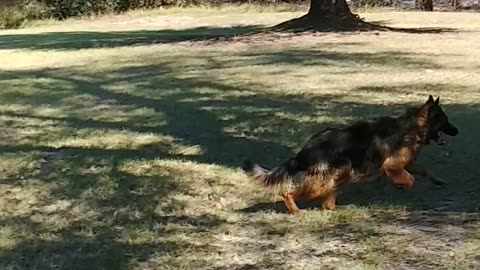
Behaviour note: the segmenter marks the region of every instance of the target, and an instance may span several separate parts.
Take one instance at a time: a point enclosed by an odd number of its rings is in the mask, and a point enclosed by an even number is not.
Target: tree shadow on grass
[[[183,253],[184,249],[203,248],[199,245],[180,240],[174,241],[160,239],[147,243],[120,238],[124,229],[120,220],[113,229],[106,224],[95,226],[85,223],[75,223],[56,232],[54,239],[27,239],[18,243],[13,247],[4,247],[0,252],[0,266],[15,269],[61,269],[134,269],[138,264],[147,262],[152,255],[157,254],[169,255],[173,258]],[[197,217],[177,217],[175,221],[181,224],[187,224],[196,229],[207,231],[217,226],[223,222],[215,217],[202,215]],[[53,234],[47,229],[35,224],[30,218],[14,218],[6,221],[0,219],[0,226],[10,225],[29,229],[38,234]],[[128,221],[128,227],[140,229],[144,225],[142,221],[137,224]],[[83,230],[93,230],[90,235]],[[159,222],[168,222],[164,220]]]
[[[171,135],[176,141],[191,145],[199,145],[205,150],[204,154],[193,156],[175,155],[168,152],[168,145],[146,146],[141,148],[116,150],[102,149],[84,149],[72,147],[62,147],[65,151],[84,158],[94,155],[122,158],[134,157],[156,158],[185,158],[204,163],[215,163],[233,167],[237,167],[245,157],[257,157],[268,165],[274,165],[292,154],[292,145],[298,145],[316,131],[338,123],[324,122],[316,126],[306,125],[292,118],[280,119],[274,115],[280,112],[291,113],[297,115],[313,115],[318,112],[318,105],[322,106],[321,113],[342,118],[370,118],[373,114],[377,116],[389,114],[394,110],[397,114],[403,110],[403,105],[391,106],[387,109],[383,106],[341,101],[342,95],[326,95],[315,97],[308,97],[297,95],[283,95],[263,91],[261,85],[253,85],[241,87],[229,85],[213,78],[181,78],[171,67],[164,65],[149,65],[137,67],[126,67],[107,74],[91,75],[91,79],[79,78],[60,69],[48,69],[36,71],[21,71],[13,73],[4,73],[0,78],[48,78],[60,84],[48,88],[51,97],[42,100],[34,94],[24,98],[5,98],[11,102],[30,103],[36,106],[47,105],[61,106],[65,98],[72,94],[68,92],[55,96],[56,91],[61,93],[63,84],[74,86],[74,94],[93,97],[100,103],[113,103],[120,106],[139,108],[150,108],[163,117],[162,124],[152,125],[145,125],[150,119],[133,118],[122,122],[110,122],[83,117],[79,115],[63,117],[42,116],[16,112],[4,114],[13,117],[30,117],[35,119],[64,122],[74,129],[129,130],[141,133],[159,133]],[[427,61],[410,58],[408,54],[400,54],[396,52],[385,52],[380,55],[374,54],[343,54],[314,50],[278,52],[263,55],[245,54],[245,59],[238,61],[243,65],[257,64],[264,65],[287,63],[321,65],[346,65],[350,62],[367,62],[380,65],[403,66],[422,68],[435,66]],[[359,88],[352,91],[377,92],[408,93],[418,89],[432,91],[459,87],[446,85],[419,85],[413,84],[396,87],[383,87]],[[456,106],[451,116],[454,123],[461,121],[460,126],[461,130],[468,126],[477,107],[464,108]],[[120,79],[141,90],[135,94],[107,90],[107,87]],[[31,150],[52,151],[55,147],[21,145],[3,147],[3,152],[27,151]],[[243,130],[241,136],[223,130],[227,127],[240,125],[250,127]],[[277,135],[276,129],[279,125],[291,126],[294,133]],[[260,126],[265,127],[264,131],[254,131],[248,130]],[[214,89],[214,93],[204,93],[198,89]],[[220,120],[227,114],[234,115],[228,119]],[[174,93],[161,91],[176,88]],[[459,112],[469,116],[456,117]],[[221,67],[226,63],[212,63]],[[447,105],[447,110],[454,105]],[[236,151],[224,151],[230,149]]]
[[[206,214],[188,215],[171,213],[159,215],[158,209],[183,207],[182,201],[168,201],[173,192],[194,198],[201,197],[194,188],[195,171],[188,176],[185,171],[189,165],[180,168],[161,165],[149,175],[121,169],[123,165],[144,160],[187,160],[202,164],[219,164],[224,167],[238,168],[244,158],[253,158],[260,163],[269,166],[275,165],[293,155],[293,148],[298,146],[314,132],[340,123],[330,120],[313,123],[302,121],[302,117],[321,115],[349,119],[368,118],[402,112],[408,104],[389,106],[345,101],[343,94],[315,95],[285,94],[272,91],[262,84],[234,85],[213,76],[188,77],[168,64],[160,64],[124,67],[110,71],[80,74],[76,70],[60,69],[45,69],[4,72],[0,75],[0,81],[6,91],[0,98],[3,102],[31,109],[19,110],[4,110],[1,115],[15,121],[26,119],[49,123],[72,131],[64,136],[68,138],[79,136],[89,130],[120,132],[150,133],[170,136],[174,140],[167,143],[149,143],[134,147],[126,146],[114,148],[96,146],[66,145],[57,147],[38,139],[26,143],[20,140],[2,142],[0,154],[59,152],[65,157],[60,162],[52,164],[47,172],[33,175],[41,183],[54,185],[50,197],[35,205],[37,214],[49,216],[50,205],[62,200],[80,201],[98,213],[92,217],[86,217],[55,231],[31,220],[29,216],[3,219],[3,224],[34,230],[37,237],[20,241],[0,252],[0,266],[24,268],[34,267],[47,269],[51,266],[77,269],[102,268],[130,269],[134,264],[145,261],[154,253],[175,253],[192,247],[193,243],[175,242],[161,238],[181,230],[208,232],[213,231],[226,222],[220,216]],[[412,192],[405,193],[396,190],[387,182],[351,185],[339,199],[341,204],[370,205],[405,205],[409,210],[420,211],[437,206],[446,196],[461,202],[453,208],[447,208],[458,214],[473,211],[479,204],[473,199],[480,186],[475,182],[477,149],[472,148],[480,132],[474,123],[480,120],[479,105],[449,104],[444,107],[452,121],[460,130],[462,139],[453,138],[449,157],[443,155],[437,146],[431,145],[422,155],[424,164],[444,177],[450,184],[444,189],[433,189],[430,183],[419,181]],[[368,62],[368,55],[291,51],[289,54],[246,55],[234,65],[250,65],[256,61],[265,65],[293,62],[301,64],[316,59],[318,65],[341,65],[346,61]],[[406,94],[417,89],[456,89],[456,86],[414,84],[406,86],[354,89],[368,92],[377,91]],[[407,55],[385,54],[374,64],[383,65],[405,62],[420,68],[431,64],[426,61],[414,62]],[[17,82],[31,78],[52,82],[47,84],[36,84],[37,91],[18,97],[11,93],[18,87]],[[145,116],[129,114],[122,120],[97,118],[103,112],[94,110],[98,106],[115,114],[122,111],[149,110],[154,113]],[[169,143],[199,146],[204,152],[195,155],[173,154]],[[156,241],[145,241],[122,238],[130,230],[146,231],[152,234]],[[274,204],[270,202],[251,206],[240,212],[270,211],[273,205],[279,212],[284,212],[283,203]],[[38,112],[46,106],[62,110],[62,115],[44,115]],[[19,176],[4,182],[20,186],[27,185]],[[202,68],[221,68],[232,63],[212,62]],[[110,87],[120,82],[131,87],[136,91],[128,91]],[[38,237],[47,232],[53,234],[53,239]],[[64,214],[67,218],[72,209],[67,208]],[[22,125],[16,125],[17,130],[22,132]],[[61,134],[48,134],[63,139]],[[315,203],[304,207],[316,207]],[[115,105],[122,110],[114,111]],[[87,96],[89,102],[82,103]]]
[[[176,43],[186,41],[198,41],[223,39],[240,35],[252,34],[262,30],[261,26],[255,25],[248,25],[246,26],[218,27],[201,27],[177,30],[143,30],[127,31],[105,32],[86,31],[68,32],[49,32],[34,34],[6,34],[0,35],[0,50],[20,49],[39,50],[73,50],[95,48],[111,48],[118,47]]]
[[[295,33],[310,32],[342,32],[347,33],[351,32],[382,31],[386,31],[406,33],[417,34],[436,34],[450,32],[457,32],[457,29],[442,27],[428,27],[408,28],[390,27],[385,25],[386,21],[366,21],[357,15],[341,17],[339,16],[317,15],[305,14],[305,15],[281,23],[270,28],[271,31],[276,32],[291,32]]]
[[[266,28],[260,25],[240,25],[242,26],[222,27],[201,27],[185,29],[145,30],[105,32],[86,31],[66,32],[48,32],[32,34],[4,34],[0,35],[0,50],[24,49],[31,50],[72,50],[96,48],[110,48],[132,46],[137,46],[159,44],[168,44],[182,42],[190,42],[207,41],[211,43],[216,42],[227,42],[237,37],[243,37],[244,42],[250,38],[254,40],[258,39],[268,41],[272,41],[277,38],[274,34],[280,32],[286,32],[280,27]],[[384,31],[395,31],[409,33],[437,33],[450,32],[454,31],[453,29],[441,28],[394,28],[366,23]],[[288,32],[304,32],[312,29],[289,29]],[[347,29],[343,32],[351,32],[353,29]],[[333,31],[327,29],[324,31]]]

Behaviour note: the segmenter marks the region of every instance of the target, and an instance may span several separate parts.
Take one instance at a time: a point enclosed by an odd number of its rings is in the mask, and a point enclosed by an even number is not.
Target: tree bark
[[[417,9],[424,11],[433,11],[433,1],[431,0],[416,0],[415,4]]]
[[[337,18],[354,17],[348,6],[345,0],[310,0],[310,7],[307,15],[318,18],[327,17],[339,17]]]

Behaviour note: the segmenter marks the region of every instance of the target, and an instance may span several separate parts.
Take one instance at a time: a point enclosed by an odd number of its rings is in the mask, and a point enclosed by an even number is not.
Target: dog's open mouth
[[[443,145],[447,143],[448,142],[447,138],[451,136],[453,137],[454,136],[458,135],[459,132],[457,128],[451,124],[449,122],[447,126],[436,133],[434,135],[431,139],[432,139],[439,145]]]
[[[438,131],[436,138],[435,137],[435,142],[439,145],[444,145],[448,143],[447,135],[440,131],[439,133]]]

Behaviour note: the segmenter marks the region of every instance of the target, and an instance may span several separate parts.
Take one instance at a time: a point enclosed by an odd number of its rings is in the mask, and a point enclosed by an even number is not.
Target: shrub
[[[16,28],[22,25],[23,23],[26,19],[25,15],[21,13],[21,12],[18,8],[14,7],[5,7],[1,9],[0,10],[0,29],[9,29]]]
[[[0,6],[0,29],[7,29],[18,28],[28,20],[32,20],[43,19],[50,16],[50,10],[46,4],[39,2],[35,0],[26,0],[15,3],[17,4],[15,5],[12,4]]]

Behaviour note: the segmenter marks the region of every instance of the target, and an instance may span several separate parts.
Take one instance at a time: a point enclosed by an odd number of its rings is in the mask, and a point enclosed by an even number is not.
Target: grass
[[[382,13],[362,14],[369,20],[400,27],[448,27],[456,31],[432,34],[380,33],[260,34],[237,36],[294,17],[299,13],[227,14],[208,13],[209,16],[179,14],[143,17],[107,17],[0,33],[0,58],[9,60],[0,63],[0,269],[299,269],[310,268],[341,269],[477,269],[480,265],[478,157],[479,85],[480,26],[477,14],[437,13]],[[269,166],[285,160],[315,131],[357,119],[401,112],[405,106],[422,102],[429,93],[440,95],[446,111],[461,133],[447,147],[427,146],[419,161],[448,181],[448,187],[439,189],[419,179],[411,193],[398,191],[385,181],[347,187],[339,198],[340,208],[335,212],[318,211],[319,202],[302,203],[303,213],[290,217],[281,202],[275,203],[271,194],[249,182],[238,167],[245,157]],[[211,39],[220,35],[229,35],[230,39]]]
[[[252,14],[279,12],[303,12],[309,8],[305,5],[298,5],[286,3],[281,3],[270,5],[253,4],[247,3],[249,4],[236,4],[192,6],[187,8],[183,7],[167,7],[152,9],[142,9],[130,11],[126,14],[135,16],[136,15],[148,16],[180,14],[190,15],[194,14],[200,16],[218,15],[222,13],[233,14],[254,13]]]

